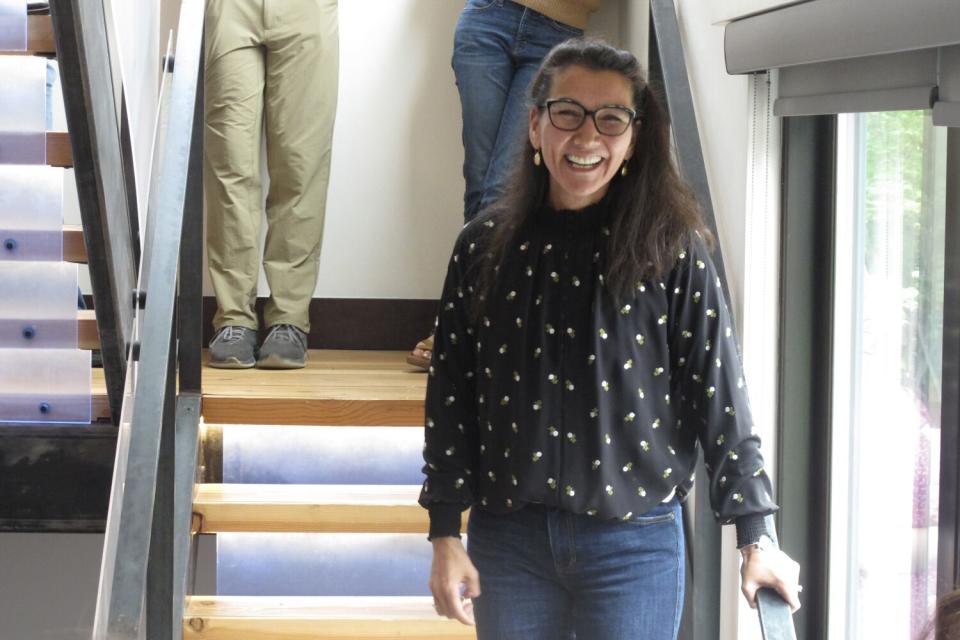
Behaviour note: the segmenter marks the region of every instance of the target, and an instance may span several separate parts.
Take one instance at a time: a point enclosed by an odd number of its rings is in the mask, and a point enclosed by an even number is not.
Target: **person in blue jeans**
[[[452,65],[462,107],[465,187],[463,216],[465,224],[506,193],[509,170],[524,140],[527,89],[542,60],[553,47],[566,39],[583,35],[589,16],[600,6],[600,0],[468,0],[460,15],[455,29]],[[432,335],[417,344],[407,361],[424,369],[429,366],[433,343]]]
[[[679,503],[689,494],[701,448],[711,483],[702,487],[720,524],[735,524],[742,557],[742,591],[752,605],[759,586],[773,587],[797,610],[799,565],[773,546],[765,517],[777,510],[753,423],[733,323],[710,251],[712,240],[694,196],[674,165],[668,117],[632,54],[593,40],[571,39],[550,51],[531,82],[525,125],[527,142],[514,157],[509,191],[464,227],[455,245],[442,292],[434,356],[429,369],[425,407],[424,482],[419,501],[429,512],[433,559],[429,584],[438,614],[476,625],[479,639],[676,640],[683,603],[685,537]],[[466,549],[461,542],[461,516],[470,508]]]

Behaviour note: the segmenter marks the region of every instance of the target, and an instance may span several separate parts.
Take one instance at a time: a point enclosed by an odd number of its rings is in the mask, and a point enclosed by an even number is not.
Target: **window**
[[[929,112],[904,111],[839,116],[838,128],[833,345],[830,558],[830,638],[916,638],[931,615],[936,597],[937,536],[944,296],[944,254],[946,187],[946,129],[934,127]]]

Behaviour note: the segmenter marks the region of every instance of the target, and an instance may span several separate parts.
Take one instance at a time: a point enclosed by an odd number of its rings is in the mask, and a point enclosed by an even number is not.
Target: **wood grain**
[[[428,513],[417,502],[420,485],[291,485],[269,484],[199,484],[194,501],[194,511],[202,517],[201,533],[241,532],[337,532],[360,533],[427,533],[429,526]]]
[[[99,349],[100,344],[95,312],[92,310],[78,310],[78,345],[80,349],[89,350]]]
[[[474,628],[437,616],[430,597],[302,597],[212,596],[193,596],[188,598],[184,616],[184,638],[200,640],[234,640],[238,638],[253,640],[349,640],[398,638],[432,640],[461,640],[475,637]]]
[[[87,260],[86,250],[82,226],[77,225],[64,225],[63,230],[63,260],[67,262],[86,264]]]
[[[423,403],[427,375],[405,364],[405,352],[384,351],[311,350],[306,369],[281,371],[253,369],[241,370],[215,369],[205,366],[203,372],[203,417],[206,422],[216,424],[254,424],[344,426],[422,426],[424,419]],[[106,396],[102,370],[94,370],[94,392]]]
[[[203,392],[203,414],[207,422],[225,424],[266,424],[344,426],[422,426],[424,418],[423,402],[427,376],[405,364],[405,353],[389,351],[310,350],[307,368],[289,371],[204,369]]]
[[[73,166],[72,150],[69,133],[65,132],[46,132],[46,145],[47,165],[55,167],[59,167],[68,168]]]

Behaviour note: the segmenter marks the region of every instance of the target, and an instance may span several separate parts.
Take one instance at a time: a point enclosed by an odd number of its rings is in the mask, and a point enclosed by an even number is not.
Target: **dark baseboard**
[[[316,349],[409,350],[432,331],[438,300],[420,299],[342,299],[314,298],[310,306],[311,328],[308,338],[309,348]],[[215,299],[208,295],[204,300],[204,344],[208,344],[213,334],[212,322],[216,307]],[[263,307],[267,298],[259,298],[256,305],[259,321],[263,327]],[[88,308],[93,308],[91,296],[84,296]]]
[[[311,329],[308,338],[308,347],[314,349],[409,350],[432,330],[438,304],[436,300],[390,299],[340,299],[314,298],[310,306]],[[204,344],[208,344],[213,334],[212,320],[217,307],[214,297],[204,297]],[[256,306],[260,326],[265,330],[263,319],[263,308],[267,298],[258,298]]]
[[[111,425],[76,425],[54,426],[28,425],[3,425],[0,429],[0,531],[63,532],[102,532],[105,527],[116,446],[117,428]]]

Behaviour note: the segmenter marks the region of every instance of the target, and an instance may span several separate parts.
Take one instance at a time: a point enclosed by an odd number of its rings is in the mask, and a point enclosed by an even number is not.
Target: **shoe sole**
[[[225,360],[212,360],[208,363],[210,367],[221,369],[246,369],[253,368],[257,362],[250,360],[252,361],[243,362],[236,358],[230,358]]]
[[[305,367],[305,361],[300,361],[288,359],[277,355],[270,355],[257,360],[256,367],[262,369],[273,369],[277,370],[300,369]]]
[[[415,355],[411,353],[406,358],[407,363],[425,371],[428,371],[431,364],[431,359],[420,356]]]

